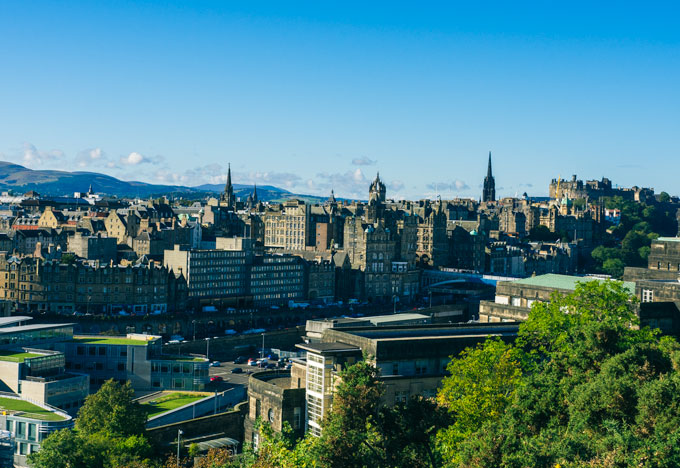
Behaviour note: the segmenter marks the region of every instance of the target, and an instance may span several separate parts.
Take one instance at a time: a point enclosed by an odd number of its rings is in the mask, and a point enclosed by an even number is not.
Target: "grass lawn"
[[[6,410],[12,412],[25,412],[27,417],[30,417],[36,419],[50,421],[61,421],[65,419],[61,416],[26,401],[9,398],[0,397],[0,410]]]
[[[4,351],[0,351],[0,361],[23,362],[25,359],[30,358],[43,356],[42,354],[23,352],[18,352],[6,351],[2,350]]]
[[[94,337],[74,336],[73,341],[86,344],[118,345],[145,345],[149,342],[142,340],[136,340],[119,337]]]
[[[155,357],[151,359],[157,360],[156,359],[160,360],[173,361],[196,362],[201,362],[208,361],[204,358],[196,358],[189,356],[178,356],[164,355],[155,356]]]
[[[172,393],[163,395],[152,401],[156,403],[148,402],[143,404],[149,412],[148,415],[149,418],[172,410],[212,395],[208,393],[192,393],[174,392]]]

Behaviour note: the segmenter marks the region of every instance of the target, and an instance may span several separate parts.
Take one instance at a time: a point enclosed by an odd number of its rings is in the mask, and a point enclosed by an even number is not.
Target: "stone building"
[[[299,200],[289,200],[283,204],[266,210],[262,217],[264,225],[264,242],[265,246],[270,247],[281,248],[287,250],[303,250],[309,245],[315,245],[316,241],[312,242],[310,238],[310,206]]]
[[[295,437],[299,437],[304,434],[305,426],[305,392],[304,381],[301,387],[298,379],[291,379],[291,372],[281,371],[267,371],[253,373],[249,378],[248,387],[248,415],[244,421],[244,442],[253,444],[256,449],[259,443],[259,434],[254,430],[258,417],[269,423],[274,431],[281,432],[285,423],[289,424]]]
[[[84,235],[80,232],[76,232],[73,236],[69,237],[67,251],[73,253],[80,258],[88,260],[98,260],[103,263],[109,263],[116,260],[117,252],[117,238],[104,237],[99,234],[93,236],[89,235]]]
[[[11,302],[15,311],[46,311],[71,314],[75,312],[89,313],[117,313],[123,311],[130,313],[142,314],[168,311],[169,270],[153,262],[144,265],[140,263],[127,266],[79,262],[64,264],[58,261],[27,257],[22,258],[0,253],[0,299]]]
[[[490,322],[522,321],[527,319],[532,304],[537,301],[544,302],[549,302],[552,294],[558,292],[565,295],[574,291],[578,282],[602,281],[598,278],[551,274],[538,276],[512,281],[498,281],[496,288],[495,301],[480,301],[479,322]],[[635,283],[625,281],[624,285],[631,294],[635,293]]]

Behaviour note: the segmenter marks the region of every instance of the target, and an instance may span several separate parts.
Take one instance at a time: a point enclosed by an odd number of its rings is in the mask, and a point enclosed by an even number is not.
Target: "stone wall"
[[[243,440],[243,422],[248,410],[247,401],[236,407],[233,411],[218,414],[149,429],[146,432],[147,437],[162,450],[172,451],[180,428],[183,432],[182,439],[190,439],[213,435],[216,437],[229,437],[242,442]]]

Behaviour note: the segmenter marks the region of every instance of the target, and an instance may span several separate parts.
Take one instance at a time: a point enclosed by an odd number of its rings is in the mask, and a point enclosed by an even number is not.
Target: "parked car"
[[[252,358],[248,360],[247,363],[250,366],[256,366],[258,365],[258,361],[255,359]]]
[[[210,378],[210,381],[213,382],[222,382],[223,380],[223,378],[222,377],[217,375]]]
[[[277,365],[273,363],[269,363],[265,365],[265,368],[268,369],[276,369],[277,367]]]
[[[267,358],[271,360],[278,360],[279,358],[277,354],[273,353],[267,355]]]
[[[236,367],[231,370],[231,373],[235,374],[239,374],[243,373],[243,369],[239,367]]]
[[[234,361],[234,364],[241,364],[246,363],[246,358],[242,356],[238,356]]]
[[[215,361],[211,363],[208,365],[211,367],[219,367],[221,366],[221,362],[219,361]]]

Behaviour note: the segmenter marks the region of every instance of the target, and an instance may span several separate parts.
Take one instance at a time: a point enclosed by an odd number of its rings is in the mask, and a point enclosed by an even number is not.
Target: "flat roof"
[[[0,317],[0,327],[5,327],[5,326],[25,321],[32,320],[32,317],[26,316],[11,316],[9,317]]]
[[[595,277],[583,277],[567,275],[553,274],[546,274],[533,277],[526,278],[514,281],[512,283],[517,284],[552,288],[572,291],[576,289],[576,285],[580,282],[599,281],[605,281]],[[635,293],[635,282],[623,282],[624,286],[631,294]]]
[[[73,336],[73,341],[76,342],[86,344],[115,345],[127,345],[144,346],[148,344],[148,341],[130,339],[125,337],[105,336]]]
[[[64,416],[21,399],[15,398],[0,397],[0,409],[14,413],[24,413],[17,416],[48,421],[62,421],[67,419]]]
[[[476,336],[501,335],[516,335],[520,324],[516,322],[508,322],[506,323],[480,324],[475,324],[465,327],[424,326],[410,327],[392,327],[366,328],[349,330],[345,329],[333,329],[332,333],[344,333],[374,340],[402,340],[448,338],[460,338]]]
[[[363,317],[364,320],[367,320],[374,324],[379,323],[386,323],[403,321],[408,320],[428,320],[432,318],[428,315],[417,313],[399,313],[401,314],[396,314],[375,316]]]
[[[680,237],[660,237],[656,239],[657,241],[670,242],[680,242]]]
[[[21,363],[30,358],[36,357],[40,357],[50,355],[48,354],[41,354],[22,351],[18,351],[0,350],[0,361],[5,361]]]
[[[324,342],[320,343],[309,343],[311,344],[304,343],[300,344],[296,344],[296,347],[308,351],[316,353],[335,352],[353,352],[362,351],[359,347],[339,342]]]
[[[18,333],[27,331],[44,330],[58,328],[68,327],[72,327],[76,324],[72,323],[64,323],[62,324],[35,324],[18,326],[8,327],[0,327],[0,334],[7,334]]]

